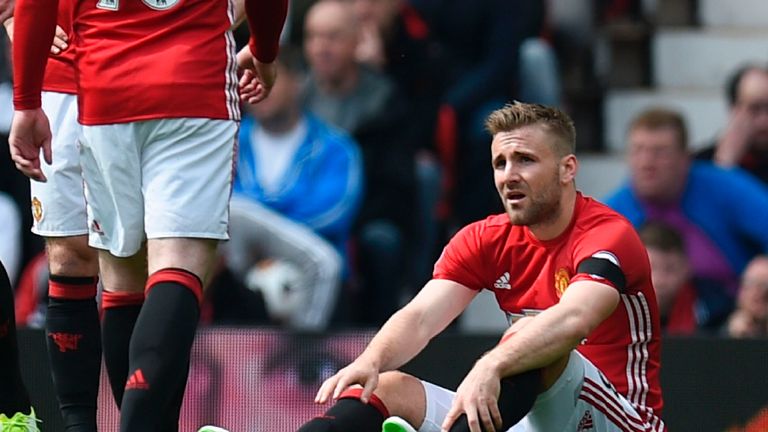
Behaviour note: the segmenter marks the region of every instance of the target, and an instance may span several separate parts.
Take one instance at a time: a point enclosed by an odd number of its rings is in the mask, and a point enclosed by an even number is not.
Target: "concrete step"
[[[625,148],[625,136],[630,122],[643,110],[653,107],[664,107],[680,111],[686,119],[689,135],[689,146],[694,149],[702,147],[708,141],[714,138],[726,122],[727,114],[727,105],[721,89],[706,90],[660,89],[658,90],[618,90],[612,91],[607,94],[604,106],[604,119],[605,123],[604,136],[606,148],[614,152],[623,153]]]
[[[768,25],[768,2],[764,0],[698,0],[699,4],[698,9],[698,15],[701,25],[707,27],[726,27],[759,28],[765,29]]]
[[[673,30],[665,29],[657,32],[653,39],[651,50],[654,84],[659,87],[692,87],[723,88],[728,77],[739,67],[748,62],[764,63],[768,57],[768,29],[755,31],[732,29],[706,30]]]
[[[579,165],[579,169],[576,180],[577,188],[586,195],[602,200],[609,195],[620,186],[627,176],[628,170],[624,155],[616,154],[578,154]]]

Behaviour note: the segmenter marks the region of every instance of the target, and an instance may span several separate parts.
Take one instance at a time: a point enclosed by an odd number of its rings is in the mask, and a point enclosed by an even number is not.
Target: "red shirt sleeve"
[[[482,222],[476,222],[465,227],[455,235],[444,249],[434,267],[433,278],[453,281],[475,290],[481,290],[488,287],[484,275],[485,262],[482,246],[481,237],[483,226]]]
[[[287,14],[288,4],[288,0],[245,0],[245,9],[251,36],[249,41],[249,45],[252,55],[261,62],[266,63],[271,63],[277,56],[279,48],[279,40]]]
[[[632,289],[642,286],[641,279],[646,278],[650,275],[650,266],[645,249],[635,230],[628,222],[617,219],[602,223],[582,233],[575,245],[573,260],[576,270],[582,262],[592,257],[606,259],[614,263],[623,273],[626,283],[627,294]],[[596,280],[594,275],[578,273],[570,281],[574,282],[580,280]],[[604,283],[618,289],[610,280],[601,278],[599,282]]]
[[[41,94],[45,68],[55,31],[58,7],[58,0],[17,0],[14,13],[13,62],[14,94],[14,106],[16,110],[22,110],[35,109],[41,107]]]

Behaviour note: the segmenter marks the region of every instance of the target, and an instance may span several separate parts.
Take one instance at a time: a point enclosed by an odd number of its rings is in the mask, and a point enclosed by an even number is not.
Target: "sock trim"
[[[48,286],[49,292],[49,297],[66,300],[85,300],[95,298],[97,291],[98,276],[64,276],[51,274],[49,277],[49,282]]]
[[[380,398],[373,393],[370,397],[368,404],[377,410],[385,419],[391,416],[386,406]],[[346,390],[342,392],[338,399],[360,399],[363,389],[359,388],[352,388]]]
[[[138,293],[110,292],[103,291],[101,299],[101,308],[106,309],[130,306],[137,306],[143,304],[144,300],[144,292]]]
[[[164,268],[150,275],[146,283],[145,290],[145,295],[148,295],[152,288],[159,283],[168,282],[178,283],[187,288],[194,294],[199,304],[202,304],[203,296],[202,282],[198,276],[188,270],[177,268]]]

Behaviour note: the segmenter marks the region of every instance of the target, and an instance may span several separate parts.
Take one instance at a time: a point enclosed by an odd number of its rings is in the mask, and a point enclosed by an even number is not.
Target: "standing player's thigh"
[[[83,138],[81,144],[81,161],[85,186],[89,226],[89,244],[94,247],[108,251],[116,257],[131,257],[139,251],[144,241],[144,201],[141,188],[141,146],[145,139],[142,122],[119,124],[83,126]]]
[[[85,200],[79,150],[81,134],[81,128],[77,120],[77,95],[53,92],[42,92],[42,108],[49,119],[52,135],[52,150],[53,156],[52,165],[41,162],[41,168],[47,179],[45,183],[32,180],[30,184],[33,223],[32,232],[47,237],[61,237],[87,234],[88,230]]]
[[[152,138],[144,147],[142,161],[142,189],[145,199],[145,228],[148,239],[167,238],[195,238],[224,240],[228,238],[228,206],[233,176],[238,124],[234,121],[191,118],[158,120],[154,128]]]
[[[577,351],[572,351],[567,366],[556,382],[546,391],[538,396],[533,407],[526,417],[508,431],[511,432],[539,432],[561,430],[587,430],[597,432],[619,432],[648,430],[635,409],[624,397],[614,390],[612,386],[597,368]]]

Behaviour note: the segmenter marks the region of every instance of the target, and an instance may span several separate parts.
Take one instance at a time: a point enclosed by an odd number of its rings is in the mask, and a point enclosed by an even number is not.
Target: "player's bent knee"
[[[426,397],[424,387],[419,379],[411,375],[398,371],[384,372],[379,377],[379,383],[374,393],[380,398],[387,407],[391,415],[395,415],[403,418],[413,424],[420,424],[424,417],[426,402]]]

